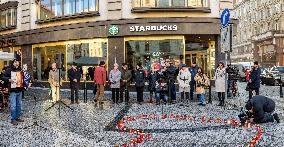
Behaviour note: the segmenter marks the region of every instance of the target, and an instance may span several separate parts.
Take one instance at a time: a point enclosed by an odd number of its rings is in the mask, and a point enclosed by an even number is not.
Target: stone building
[[[94,66],[101,60],[107,61],[108,70],[111,69],[116,59],[119,64],[126,62],[135,67],[138,62],[142,62],[147,69],[151,64],[156,63],[163,64],[164,59],[171,59],[177,66],[183,62],[190,66],[195,61],[201,67],[211,76],[214,70],[215,63],[222,58],[220,51],[220,12],[225,8],[233,9],[232,0],[225,0],[221,1],[217,0],[29,0],[9,1],[1,0],[0,6],[1,26],[0,34],[1,44],[1,50],[7,52],[14,52],[20,56],[23,63],[27,63],[31,68],[34,78],[40,81],[46,81],[48,71],[51,63],[56,61],[56,55],[60,53],[64,55],[63,58],[64,65],[63,72],[64,74],[72,62],[77,62],[88,68],[90,66]],[[1,61],[0,66],[2,67],[9,62]]]
[[[273,66],[277,65],[284,66],[284,57],[283,59],[284,51],[284,17],[283,13],[284,9],[284,0],[242,0],[235,2],[234,7],[235,18],[238,19],[238,23],[236,33],[233,40],[233,52],[231,58],[234,62],[247,61],[245,62],[259,61],[263,67],[267,68]]]

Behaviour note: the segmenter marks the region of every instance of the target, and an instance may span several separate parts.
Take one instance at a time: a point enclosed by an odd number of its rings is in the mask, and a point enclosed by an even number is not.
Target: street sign
[[[225,28],[228,24],[230,20],[230,10],[226,8],[227,9],[224,9],[221,15],[220,20],[223,28]]]
[[[231,40],[231,35],[230,26],[223,28],[221,28],[221,52],[224,53],[229,51],[231,46],[231,42],[230,38]]]

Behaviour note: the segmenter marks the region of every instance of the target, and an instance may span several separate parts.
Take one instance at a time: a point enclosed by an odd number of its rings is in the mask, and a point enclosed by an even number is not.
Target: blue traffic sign
[[[222,27],[224,27],[225,28],[228,24],[230,20],[230,10],[226,8],[227,9],[224,9],[221,15],[220,22],[221,20]]]

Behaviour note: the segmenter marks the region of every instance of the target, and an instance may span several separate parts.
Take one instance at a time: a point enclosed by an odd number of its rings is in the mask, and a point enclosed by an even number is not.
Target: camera
[[[238,116],[243,127],[245,124],[245,122],[251,118],[252,118],[253,114],[250,112],[246,110],[247,111],[243,111],[243,107],[242,110],[240,114]]]

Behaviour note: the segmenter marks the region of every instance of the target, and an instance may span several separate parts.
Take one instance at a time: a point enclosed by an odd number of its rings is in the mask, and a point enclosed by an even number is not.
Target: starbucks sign
[[[117,35],[119,32],[119,27],[116,25],[112,25],[108,27],[110,28],[108,30],[109,34],[113,35]]]
[[[129,28],[130,32],[138,32],[153,31],[176,31],[178,30],[178,26],[176,25],[149,25],[145,26],[130,26]]]

